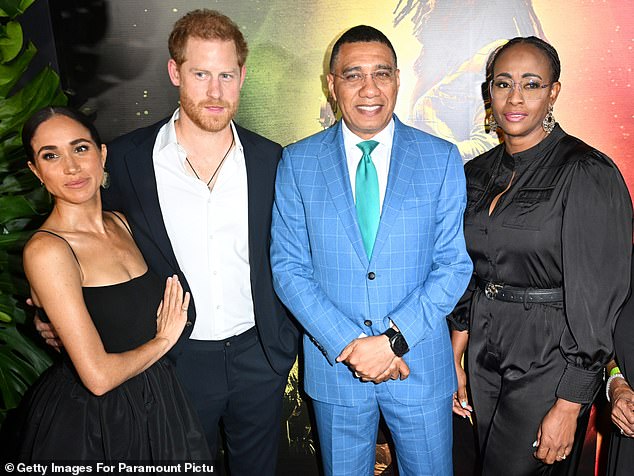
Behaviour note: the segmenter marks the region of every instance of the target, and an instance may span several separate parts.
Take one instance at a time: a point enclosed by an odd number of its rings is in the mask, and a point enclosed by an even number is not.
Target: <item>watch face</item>
[[[393,337],[390,341],[391,345],[393,351],[396,356],[400,357],[407,353],[409,349],[403,335],[399,333]]]

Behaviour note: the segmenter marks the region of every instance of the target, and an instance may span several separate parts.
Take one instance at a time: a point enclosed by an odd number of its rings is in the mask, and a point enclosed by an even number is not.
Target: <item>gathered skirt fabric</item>
[[[129,380],[102,396],[95,396],[84,387],[70,362],[66,359],[47,370],[32,388],[22,405],[27,414],[20,436],[19,460],[26,462],[63,461],[112,462],[119,461],[142,462],[211,461],[211,456],[197,418],[179,384],[171,364],[164,357],[145,371]]]

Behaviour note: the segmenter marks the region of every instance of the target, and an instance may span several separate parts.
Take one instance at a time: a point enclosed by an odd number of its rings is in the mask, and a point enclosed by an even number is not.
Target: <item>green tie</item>
[[[379,143],[373,140],[369,140],[356,144],[363,154],[357,168],[356,175],[355,195],[357,215],[363,242],[368,258],[371,258],[380,218],[380,208],[378,176],[370,155]]]

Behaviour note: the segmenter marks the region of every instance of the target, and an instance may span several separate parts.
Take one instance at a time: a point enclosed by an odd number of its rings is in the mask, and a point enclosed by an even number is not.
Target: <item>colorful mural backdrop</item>
[[[326,104],[324,72],[328,49],[339,34],[352,25],[366,23],[385,31],[396,47],[401,73],[401,88],[396,112],[402,120],[457,143],[466,160],[495,145],[495,139],[484,132],[481,87],[484,78],[483,67],[490,51],[504,39],[519,35],[538,35],[550,41],[558,50],[562,61],[562,90],[555,113],[564,128],[612,156],[627,176],[631,187],[634,179],[631,163],[634,127],[632,73],[634,53],[634,3],[616,0],[489,0],[485,2],[473,0],[302,0],[289,2],[285,0],[129,0],[125,2],[93,1],[91,8],[75,8],[77,2],[52,2],[57,30],[65,36],[65,44],[59,54],[68,87],[81,104],[98,111],[98,125],[110,137],[158,120],[172,111],[178,99],[166,76],[167,37],[174,20],[193,8],[215,8],[229,15],[242,27],[251,48],[239,122],[285,145],[317,131],[329,120]]]

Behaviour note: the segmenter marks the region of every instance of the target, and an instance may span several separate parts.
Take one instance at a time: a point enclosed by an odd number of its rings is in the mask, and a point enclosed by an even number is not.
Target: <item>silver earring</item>
[[[101,184],[101,186],[104,190],[105,189],[109,188],[110,184],[110,176],[108,172],[104,169],[103,172],[103,176]]]
[[[548,134],[550,134],[554,128],[556,123],[556,121],[553,114],[553,106],[549,104],[549,109],[547,114],[543,120],[542,123],[543,130]]]

